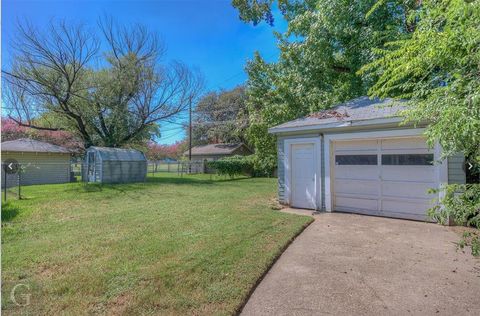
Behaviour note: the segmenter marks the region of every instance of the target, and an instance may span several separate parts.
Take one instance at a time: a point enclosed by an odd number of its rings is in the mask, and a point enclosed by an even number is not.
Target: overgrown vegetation
[[[447,224],[451,221],[458,225],[466,225],[464,226],[479,228],[480,226],[480,184],[473,184],[461,185],[455,184],[446,186],[443,189],[444,196],[440,201],[440,205],[435,206],[429,210],[429,216],[443,224]],[[480,255],[480,234],[478,232],[466,232],[459,244],[460,247],[470,246],[473,255],[478,256]]]
[[[243,175],[252,176],[254,172],[252,156],[246,156],[234,155],[236,156],[227,157],[214,161],[207,162],[208,167],[213,169],[220,175],[227,175],[232,178],[239,175]]]
[[[210,180],[208,175],[181,177],[170,174],[161,174],[145,183],[117,185],[86,185],[79,183],[55,185],[27,186],[22,189],[25,200],[10,200],[2,212],[2,314],[30,315],[83,314],[134,315],[150,314],[187,315],[230,315],[235,313],[259,278],[286,244],[310,222],[311,218],[281,213],[271,209],[270,202],[275,195],[275,180],[262,178],[229,180]],[[29,285],[18,289],[18,301],[23,304],[25,297],[19,294],[30,294],[30,306],[17,306],[10,299],[12,287],[19,283]]]
[[[269,177],[273,176],[275,165],[273,164],[265,164],[265,161],[257,158],[259,157],[255,154],[247,156],[238,156],[240,155],[219,159],[219,160],[207,162],[209,168],[214,169],[220,175],[227,175],[233,178],[234,176],[243,175],[259,177]]]

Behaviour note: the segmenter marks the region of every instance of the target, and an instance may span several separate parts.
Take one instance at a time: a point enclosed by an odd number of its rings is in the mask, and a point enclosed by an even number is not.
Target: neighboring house
[[[205,172],[205,167],[203,163],[207,161],[214,161],[229,156],[240,155],[244,156],[248,155],[253,154],[253,151],[246,146],[245,144],[241,143],[225,144],[227,143],[220,143],[218,144],[212,144],[196,146],[191,148],[192,156],[193,168],[192,172]],[[188,149],[184,154],[188,159],[189,153]]]
[[[385,100],[371,100],[364,96],[342,104],[330,110],[324,111],[270,128],[269,132],[277,136],[278,156],[278,193],[280,202],[295,207],[319,210],[347,212],[419,220],[427,220],[426,211],[431,205],[435,195],[426,193],[429,188],[438,188],[445,183],[465,183],[464,157],[459,155],[441,161],[442,150],[439,144],[435,144],[434,148],[429,148],[426,143],[423,127],[400,126],[402,119],[397,113],[404,108],[401,101]]]
[[[71,154],[69,150],[63,147],[44,142],[23,138],[23,139],[1,142],[1,157],[2,163],[8,159],[14,159],[21,165],[20,182],[22,185],[45,184],[63,183],[70,182],[70,176],[71,166],[70,164]],[[19,176],[18,174],[7,174],[7,187],[17,185]],[[2,167],[2,188],[4,185],[5,175]]]
[[[85,161],[82,176],[83,181],[88,182],[111,183],[117,183],[140,182],[145,181],[147,172],[147,160],[144,154],[138,150],[117,148],[101,147],[89,147],[85,154]]]
[[[192,161],[208,161],[217,160],[228,156],[241,155],[248,155],[253,154],[252,150],[248,148],[245,144],[241,143],[236,143],[230,144],[220,143],[218,144],[212,144],[196,146],[192,147]],[[184,156],[188,157],[189,151],[185,151]]]

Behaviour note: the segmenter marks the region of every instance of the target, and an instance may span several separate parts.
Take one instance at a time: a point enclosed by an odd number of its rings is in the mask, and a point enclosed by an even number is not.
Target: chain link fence
[[[5,200],[10,196],[13,198],[21,198],[21,186],[44,184],[57,184],[79,181],[72,170],[72,164],[69,162],[54,162],[50,163],[44,162],[32,162],[24,160],[20,162],[11,159],[2,162],[1,169],[1,180],[0,178],[3,199]]]
[[[4,160],[1,165],[1,176],[0,180],[3,199],[10,198],[21,198],[21,186],[47,184],[60,184],[65,183],[87,181],[87,164],[82,160],[66,162],[39,162],[23,160],[5,164]],[[196,160],[198,161],[149,161],[147,165],[147,178],[159,173],[173,173],[181,176],[191,174],[214,174],[216,171],[208,167],[206,161]]]
[[[165,172],[176,173],[181,175],[184,174],[201,174],[199,173],[211,174],[215,173],[215,170],[209,167],[206,161],[198,160],[191,161],[149,161],[147,170],[148,174],[153,175],[156,173]]]

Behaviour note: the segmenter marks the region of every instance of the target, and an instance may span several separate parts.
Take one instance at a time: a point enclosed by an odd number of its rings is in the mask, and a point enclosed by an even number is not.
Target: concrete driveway
[[[315,215],[315,221],[289,246],[256,289],[242,311],[242,315],[389,315],[413,314],[418,315],[480,315],[480,260],[472,257],[470,253],[457,252],[454,244],[460,237],[450,228],[434,224],[339,213]]]

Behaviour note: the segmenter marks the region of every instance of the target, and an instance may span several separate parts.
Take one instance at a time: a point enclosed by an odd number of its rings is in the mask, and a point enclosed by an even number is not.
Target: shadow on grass
[[[1,214],[1,218],[2,222],[8,222],[15,218],[19,213],[20,208],[17,206],[10,204],[12,203],[7,202],[2,204]]]
[[[237,177],[235,178],[215,176],[210,179],[204,179],[196,178],[193,176],[185,175],[182,177],[175,176],[169,177],[147,177],[147,183],[156,183],[173,184],[206,185],[210,185],[221,182],[227,182],[244,180],[251,179],[248,177]]]
[[[167,176],[155,177],[147,176],[147,180],[145,182],[129,183],[106,184],[94,183],[80,183],[65,190],[66,191],[82,193],[90,193],[101,192],[111,190],[123,193],[134,190],[140,190],[143,188],[162,184],[175,185],[190,185],[197,186],[214,185],[219,183],[251,179],[248,177],[238,177],[234,178],[214,176],[212,179],[204,178],[199,178],[194,176],[184,175],[183,177],[175,176]]]
[[[187,176],[179,177],[173,176],[171,177],[147,177],[147,179],[146,183],[149,184],[177,184],[181,185],[185,184],[192,185],[206,185],[206,184],[210,185],[215,183],[215,181],[214,180],[204,179],[195,178]]]
[[[101,192],[102,190],[103,192],[103,186],[102,184],[92,183],[82,183],[76,186],[73,186],[67,190],[65,191],[73,191],[81,193]]]

